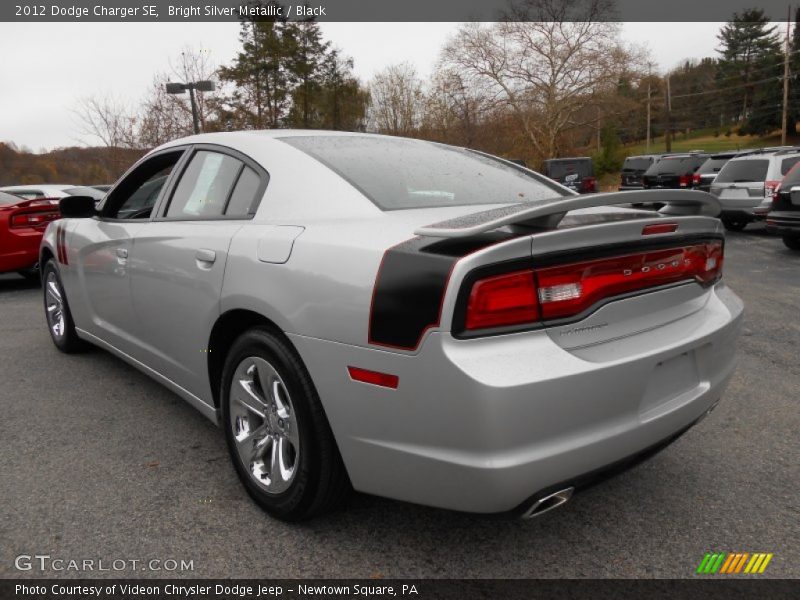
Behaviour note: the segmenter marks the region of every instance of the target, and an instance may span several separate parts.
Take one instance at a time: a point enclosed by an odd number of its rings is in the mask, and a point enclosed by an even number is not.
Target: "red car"
[[[38,271],[37,267],[39,247],[43,234],[48,223],[61,217],[58,205],[59,199],[50,198],[27,199],[0,191],[0,273],[16,272],[28,278],[38,278]]]

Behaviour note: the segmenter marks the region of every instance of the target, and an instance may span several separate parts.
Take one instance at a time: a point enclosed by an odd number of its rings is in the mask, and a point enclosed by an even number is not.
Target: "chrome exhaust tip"
[[[574,491],[574,487],[568,487],[537,499],[521,516],[522,520],[537,517],[566,503],[572,496]]]

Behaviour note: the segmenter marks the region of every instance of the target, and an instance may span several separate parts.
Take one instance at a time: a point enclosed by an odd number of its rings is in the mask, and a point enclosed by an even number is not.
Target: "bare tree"
[[[112,148],[136,148],[136,131],[137,119],[134,113],[126,103],[110,95],[104,96],[92,96],[81,98],[74,112],[77,117],[81,134],[98,139],[104,146]]]
[[[422,83],[413,65],[407,62],[389,66],[382,71],[374,75],[369,84],[370,100],[369,119],[371,127],[383,133],[394,135],[410,135],[414,133],[418,125],[422,111],[423,96]]]
[[[422,125],[424,136],[464,146],[473,146],[477,139],[486,116],[492,109],[492,104],[486,90],[478,86],[468,84],[457,70],[440,65],[434,73],[425,97]]]
[[[443,49],[443,63],[461,73],[467,86],[484,89],[491,103],[509,108],[529,141],[541,157],[558,155],[560,136],[571,128],[596,124],[600,110],[587,111],[587,106],[599,103],[602,96],[615,88],[622,73],[630,69],[632,57],[620,41],[618,23],[600,21],[608,16],[611,4],[606,0],[579,0],[569,3],[558,0],[528,0],[513,6],[505,21],[487,25],[474,23],[464,25]]]

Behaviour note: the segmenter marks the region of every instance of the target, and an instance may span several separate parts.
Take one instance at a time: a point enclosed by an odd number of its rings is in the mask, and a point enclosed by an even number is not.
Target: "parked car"
[[[618,190],[622,191],[639,190],[643,189],[642,180],[642,175],[652,164],[658,160],[659,155],[651,154],[653,155],[644,155],[630,156],[625,158],[621,171],[621,180]]]
[[[10,193],[23,198],[28,199],[59,198],[65,197],[70,194],[65,190],[76,187],[74,185],[64,184],[36,184],[32,185],[16,185],[0,187],[0,191]]]
[[[112,184],[95,184],[88,187],[96,188],[95,189],[105,193],[109,191],[113,186]]]
[[[647,169],[642,176],[642,184],[644,189],[690,189],[692,184],[692,176],[708,157],[707,153],[697,153],[672,154],[664,155]]]
[[[781,236],[786,247],[792,250],[800,251],[800,163],[797,163],[786,175],[774,193],[772,205],[766,217],[767,230]]]
[[[544,175],[578,193],[593,193],[598,191],[596,179],[594,173],[592,159],[589,157],[577,157],[573,158],[565,158],[549,159],[544,161],[544,167],[543,171]]]
[[[48,223],[61,217],[57,200],[27,199],[0,191],[0,273],[16,272],[29,279],[38,279],[39,246]]]
[[[91,197],[67,197],[60,202],[65,218],[49,226],[43,244],[45,317],[54,345],[70,353],[91,342],[121,357],[178,394],[223,428],[235,471],[254,500],[276,517],[296,521],[334,508],[350,489],[454,510],[536,516],[566,501],[575,489],[665,447],[714,408],[733,372],[743,304],[721,280],[724,242],[715,198],[692,190],[576,195],[538,174],[483,153],[418,140],[354,133],[273,130],[260,132],[206,134],[173,141],[149,153],[126,173],[96,209]],[[616,206],[644,195],[667,203],[659,214]]]
[[[711,184],[713,183],[722,167],[732,158],[739,156],[744,156],[756,152],[753,150],[740,150],[738,151],[722,152],[711,155],[697,170],[692,177],[692,189],[697,189],[701,191],[709,192]]]
[[[710,193],[719,199],[722,209],[721,218],[726,228],[735,231],[741,231],[751,222],[765,218],[772,206],[773,194],[783,178],[800,159],[800,147],[774,151],[766,150],[731,159],[723,166],[710,188]]]

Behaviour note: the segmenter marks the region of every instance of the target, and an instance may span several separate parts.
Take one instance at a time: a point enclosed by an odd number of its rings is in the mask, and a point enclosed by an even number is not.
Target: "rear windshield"
[[[692,172],[695,168],[698,159],[694,157],[664,157],[656,163],[651,166],[647,171],[647,175],[660,174],[683,174],[687,172]]]
[[[731,156],[726,156],[724,157],[712,157],[705,161],[697,171],[698,174],[718,173],[725,164],[730,160]]]
[[[29,200],[41,198],[44,198],[45,196],[44,192],[37,190],[14,190],[13,195],[20,197],[24,199]]]
[[[782,181],[780,187],[783,191],[797,185],[800,185],[800,167],[795,167],[790,170]]]
[[[717,183],[744,182],[762,182],[766,180],[769,163],[769,159],[744,159],[742,160],[732,160],[727,163],[720,172],[715,181]]]
[[[72,196],[88,196],[93,198],[96,200],[102,199],[106,193],[92,187],[78,186],[79,187],[67,188],[63,192]]]
[[[331,169],[355,186],[382,210],[390,210],[482,204],[534,202],[568,194],[527,171],[496,159],[466,150],[424,141],[401,138],[354,136],[304,136],[279,138],[286,143],[305,152]]]
[[[562,160],[557,161],[545,161],[545,173],[548,177],[556,179],[562,179],[567,176],[576,174],[581,177],[591,176],[593,172],[592,164],[590,160]]]
[[[647,157],[649,158],[638,157],[634,158],[630,157],[625,159],[622,169],[624,171],[645,171],[650,167],[653,162],[653,158]]]
[[[788,158],[781,160],[781,175],[786,175],[795,165],[800,160],[800,156],[795,156]]]
[[[3,192],[0,192],[0,205],[14,204],[23,200],[22,197]]]

